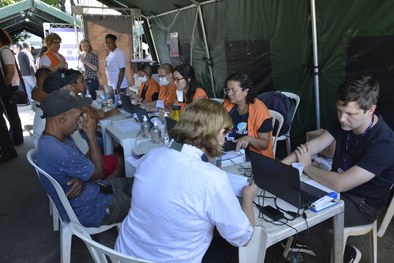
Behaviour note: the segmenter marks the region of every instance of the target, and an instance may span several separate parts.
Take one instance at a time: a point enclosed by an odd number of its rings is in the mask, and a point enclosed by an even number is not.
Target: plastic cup
[[[292,163],[292,167],[297,169],[299,172],[299,176],[302,176],[303,172],[304,166],[302,163],[296,162],[294,163]]]

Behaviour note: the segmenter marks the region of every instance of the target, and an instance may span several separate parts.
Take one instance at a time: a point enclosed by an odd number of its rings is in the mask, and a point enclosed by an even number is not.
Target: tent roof
[[[100,2],[110,7],[125,8],[139,8],[144,15],[148,16],[161,14],[179,8],[185,7],[190,5],[196,2],[200,3],[210,1],[208,0],[159,0],[161,1],[155,0],[97,0]]]
[[[2,8],[0,8],[0,27],[4,29],[11,35],[17,34],[25,30],[38,36],[44,37],[43,26],[43,22],[54,23],[62,23],[73,24],[74,22],[73,17],[66,13],[61,11],[58,9],[38,0],[25,0]],[[25,21],[28,17],[29,21]]]

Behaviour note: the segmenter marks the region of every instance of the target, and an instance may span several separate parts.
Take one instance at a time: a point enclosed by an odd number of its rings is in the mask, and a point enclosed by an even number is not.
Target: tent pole
[[[152,41],[153,46],[156,53],[157,62],[160,64],[161,64],[160,62],[160,58],[157,52],[157,47],[156,45],[154,36],[152,30],[150,22],[150,18],[146,17],[145,18],[146,20],[148,25],[149,31]]]
[[[212,66],[211,59],[209,51],[209,47],[207,41],[205,27],[203,18],[202,13],[201,7],[198,3],[197,6],[197,10],[199,14],[201,29],[202,27],[202,33],[206,51],[206,58],[210,75],[211,84],[212,90],[212,94],[215,99],[217,97],[216,93],[216,89],[214,79]]]
[[[312,33],[313,55],[313,72],[314,78],[315,96],[315,100],[316,122],[316,129],[320,129],[320,105],[319,84],[319,69],[318,54],[317,39],[316,18],[316,11],[315,0],[310,0],[311,10],[311,17]]]

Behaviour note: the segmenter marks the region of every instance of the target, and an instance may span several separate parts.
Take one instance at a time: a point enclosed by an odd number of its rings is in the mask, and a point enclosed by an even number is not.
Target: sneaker
[[[358,263],[361,259],[362,255],[360,251],[354,246],[352,246],[346,245],[344,253],[344,263]]]
[[[317,256],[316,255],[312,249],[306,245],[300,243],[294,240],[290,247],[289,252],[298,253],[305,253],[313,256]],[[281,242],[281,246],[284,248],[285,248],[287,243],[287,239]]]

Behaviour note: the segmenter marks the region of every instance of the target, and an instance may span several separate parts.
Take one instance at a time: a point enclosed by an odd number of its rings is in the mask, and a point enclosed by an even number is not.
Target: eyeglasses
[[[181,81],[182,80],[186,78],[174,78],[174,81],[177,82]]]
[[[236,89],[238,90],[232,89],[224,89],[223,92],[224,90],[224,94],[229,95],[231,93],[235,94],[243,90],[241,89]]]

